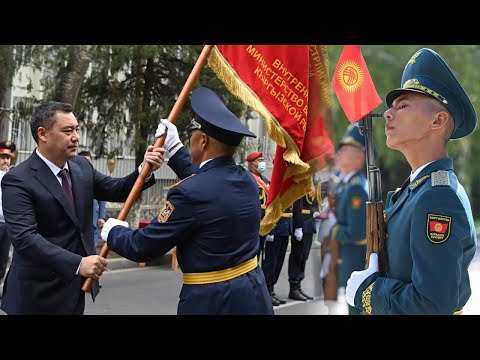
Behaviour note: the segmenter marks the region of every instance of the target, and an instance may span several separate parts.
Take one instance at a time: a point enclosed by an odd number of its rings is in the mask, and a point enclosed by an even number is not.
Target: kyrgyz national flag
[[[448,227],[448,224],[435,221],[430,221],[429,224],[430,231],[433,231],[444,234],[446,231]]]
[[[326,46],[316,45],[215,45],[209,57],[209,65],[225,85],[230,92],[256,111],[263,117],[268,135],[277,145],[265,217],[262,220],[260,232],[265,235],[273,228],[284,210],[296,200],[314,189],[311,175],[326,164],[327,157],[333,156],[331,108],[330,83],[328,73],[328,59]]]
[[[338,99],[349,121],[353,123],[359,120],[381,104],[382,102],[375,88],[366,64],[362,55],[361,50],[359,45],[345,45],[337,64],[332,80],[332,85],[336,93]]]

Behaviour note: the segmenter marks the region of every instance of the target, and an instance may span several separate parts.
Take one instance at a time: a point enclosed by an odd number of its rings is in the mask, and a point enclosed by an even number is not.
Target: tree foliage
[[[98,157],[114,153],[118,155],[126,154],[125,149],[134,148],[137,165],[141,162],[146,146],[154,143],[154,134],[160,118],[167,118],[177,99],[202,49],[202,45],[103,45],[87,46],[65,45],[1,45],[0,50],[0,97],[11,85],[12,79],[21,64],[29,63],[38,68],[47,69],[43,83],[45,92],[43,100],[57,99],[74,103],[77,117],[81,125],[88,130],[91,143],[87,144]],[[362,45],[362,51],[377,91],[383,100],[388,91],[399,87],[404,66],[416,50],[426,46],[440,53],[454,71],[477,110],[480,96],[480,69],[477,65],[480,59],[480,45]],[[450,141],[448,147],[449,153],[455,160],[455,169],[470,197],[475,217],[480,215],[480,187],[475,186],[474,179],[480,176],[480,163],[475,161],[474,155],[480,154],[480,135],[478,130],[471,135],[458,141]],[[410,173],[410,169],[402,154],[386,147],[384,129],[385,120],[377,117],[374,121],[374,141],[379,155],[375,163],[381,168],[384,195],[399,186]],[[194,87],[208,86],[221,96],[225,103],[238,117],[249,118],[251,111],[228,92],[209,67],[204,66]],[[334,140],[337,144],[349,123],[332,89],[334,126]],[[187,135],[184,130],[193,116],[189,101],[187,101],[175,122],[183,142],[188,145]],[[328,45],[330,73],[332,75],[344,45]],[[383,113],[386,109],[385,100],[374,112]],[[87,72],[84,64],[89,64]],[[120,132],[126,136],[116,136]]]
[[[385,95],[392,89],[399,88],[404,67],[412,55],[419,49],[427,47],[436,51],[443,57],[455,74],[469,96],[478,114],[480,110],[478,106],[480,93],[480,69],[477,65],[480,59],[480,46],[474,45],[362,45],[362,52],[378,93],[384,102],[373,111],[382,113],[386,110]],[[474,186],[474,179],[480,175],[480,163],[474,161],[474,154],[480,154],[480,131],[474,131],[471,135],[463,139],[450,141],[448,145],[449,156],[454,158],[455,171],[465,187],[470,199],[475,217],[480,216],[480,188]],[[375,146],[379,154],[376,165],[380,167],[382,174],[383,191],[385,195],[388,190],[393,190],[401,185],[410,173],[410,167],[400,152],[391,150],[386,146],[384,128],[385,120],[377,117],[373,122]],[[335,138],[337,143],[349,123],[342,110],[335,95],[332,94],[334,100]],[[330,68],[330,74],[332,74],[344,45],[337,46],[329,46]]]

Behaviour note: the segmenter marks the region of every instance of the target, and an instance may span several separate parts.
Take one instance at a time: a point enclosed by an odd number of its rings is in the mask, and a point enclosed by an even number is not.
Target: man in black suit
[[[80,289],[86,278],[95,278],[91,293],[93,300],[99,291],[98,280],[107,266],[106,258],[95,255],[93,239],[92,210],[93,199],[120,202],[125,201],[139,174],[138,168],[125,178],[113,178],[96,171],[87,159],[76,155],[79,142],[79,126],[70,104],[54,102],[36,107],[31,119],[31,133],[38,146],[29,158],[8,172],[2,179],[3,209],[9,235],[14,248],[12,263],[5,281],[1,309],[9,314],[83,314],[85,306],[85,293]],[[152,171],[158,169],[164,160],[159,149],[149,145],[143,159],[152,165]],[[142,190],[154,185],[154,176],[150,175],[143,186]]]

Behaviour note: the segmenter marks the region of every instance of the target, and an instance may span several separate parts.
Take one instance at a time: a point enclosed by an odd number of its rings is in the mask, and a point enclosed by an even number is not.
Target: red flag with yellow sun
[[[345,45],[337,64],[332,81],[332,85],[336,93],[341,106],[350,122],[353,123],[359,120],[381,104],[382,102],[376,90],[364,59],[359,45]]]

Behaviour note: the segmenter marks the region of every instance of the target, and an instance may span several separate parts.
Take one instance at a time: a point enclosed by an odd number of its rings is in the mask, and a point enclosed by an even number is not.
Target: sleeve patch
[[[427,236],[430,241],[434,243],[441,243],[445,241],[449,238],[451,225],[451,217],[442,215],[428,214],[427,217]]]
[[[362,197],[352,197],[351,200],[351,205],[352,209],[357,209],[361,208],[362,204]]]
[[[157,221],[162,223],[166,222],[173,212],[175,208],[171,202],[169,201],[167,201],[165,205],[160,211],[157,217]]]

